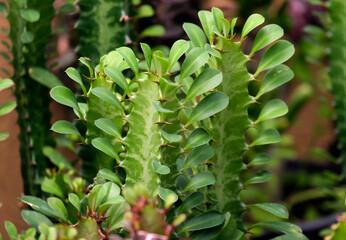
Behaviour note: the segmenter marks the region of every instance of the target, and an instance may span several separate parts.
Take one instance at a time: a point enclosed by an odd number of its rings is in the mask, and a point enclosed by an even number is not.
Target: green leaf
[[[0,57],[1,55],[5,60],[10,61],[11,61],[11,57],[5,52],[1,51],[0,53]]]
[[[193,148],[200,146],[209,142],[211,138],[210,137],[207,131],[201,128],[197,128],[189,135],[186,143],[184,149],[185,150]]]
[[[229,103],[229,99],[228,96],[221,92],[213,92],[205,98],[200,102],[197,105],[193,110],[186,125],[188,125],[196,121],[199,121],[209,117],[221,111],[227,107]]]
[[[46,224],[51,227],[55,225],[44,215],[38,212],[30,210],[22,210],[21,215],[24,221],[28,223],[31,227],[38,228],[39,224],[45,223]]]
[[[187,55],[182,65],[181,70],[180,78],[179,82],[181,82],[184,78],[188,77],[194,73],[202,67],[209,59],[209,54],[204,49],[197,47],[193,49],[187,54]]]
[[[187,34],[190,39],[192,43],[193,47],[198,47],[203,48],[207,42],[206,39],[206,37],[202,29],[198,26],[194,24],[190,23],[184,23],[183,26],[183,28]]]
[[[215,88],[216,87],[221,83],[223,78],[222,73],[222,72],[216,69],[212,68],[207,68],[209,69],[204,70],[194,81],[188,91],[185,101],[185,103],[189,100],[197,96]]]
[[[223,18],[222,19],[222,24],[223,34],[226,39],[229,35],[229,33],[231,29],[231,24],[227,19]]]
[[[286,208],[280,204],[274,203],[260,203],[258,204],[248,205],[249,208],[254,207],[256,207],[272,214],[276,216],[284,219],[288,219],[288,212]]]
[[[264,106],[259,115],[257,119],[254,123],[256,124],[263,121],[276,118],[284,115],[288,112],[288,108],[287,106],[282,100],[278,99],[272,99]]]
[[[58,218],[58,216],[47,203],[47,202],[39,198],[32,196],[24,196],[20,198],[21,201],[28,205],[35,210],[44,214],[50,217],[53,217]]]
[[[163,130],[161,130],[163,137],[169,142],[179,142],[182,138],[182,136],[178,134],[170,134],[166,132]]]
[[[1,91],[8,88],[12,87],[14,84],[13,80],[6,78],[8,79],[0,79],[0,91]]]
[[[8,138],[9,137],[9,133],[7,132],[0,132],[0,141],[2,141]]]
[[[282,28],[279,26],[275,24],[269,24],[260,29],[255,38],[253,45],[252,50],[249,56],[251,57],[255,52],[260,50],[277,40],[282,37],[284,33]]]
[[[137,12],[136,16],[134,17],[139,18],[143,18],[150,17],[154,16],[155,12],[153,8],[149,5],[148,4],[144,4],[142,5],[138,8],[136,12]]]
[[[59,216],[59,218],[65,222],[67,222],[68,217],[68,213],[66,208],[63,202],[59,199],[55,197],[51,197],[47,199],[48,204],[53,211]]]
[[[7,16],[8,12],[8,8],[6,4],[3,2],[1,2],[0,5],[0,13],[6,16]]]
[[[30,43],[34,40],[34,36],[32,32],[28,31],[25,31],[21,33],[20,38],[21,42],[25,44]]]
[[[55,165],[59,167],[59,169],[73,170],[74,169],[72,166],[65,157],[53,148],[49,146],[45,146],[42,150],[43,150],[43,154],[48,158],[49,158],[51,162]]]
[[[120,186],[122,186],[122,183],[119,178],[114,172],[109,169],[103,169],[98,172],[98,174],[99,176],[105,179],[113,182],[119,185]]]
[[[214,18],[212,12],[203,10],[198,12],[198,15],[204,31],[211,45],[212,43],[213,45],[214,34],[212,30],[212,26],[216,25],[215,24]]]
[[[103,152],[109,156],[115,159],[119,162],[120,162],[120,160],[117,152],[114,146],[110,143],[108,139],[102,138],[99,137],[92,140],[92,145],[99,150]]]
[[[2,105],[0,103],[0,116],[10,113],[11,111],[15,109],[16,105],[16,102],[12,100],[9,101]]]
[[[191,191],[196,190],[203,187],[214,184],[215,183],[215,179],[214,175],[209,172],[201,172],[196,175],[192,177],[190,181],[182,192]]]
[[[76,127],[71,123],[65,120],[62,120],[55,122],[51,128],[51,130],[52,130],[58,133],[63,134],[74,134],[80,136],[82,136],[81,135]]]
[[[264,17],[259,14],[252,14],[246,21],[243,28],[241,36],[241,42],[246,37],[249,32],[250,32],[255,28],[263,23],[265,19],[264,18]]]
[[[161,107],[161,106],[154,102],[152,102],[152,104],[158,112],[165,113],[174,113],[174,111],[167,109]]]
[[[263,165],[269,163],[271,159],[269,155],[262,153],[263,154],[256,155],[253,159],[248,165],[247,163],[247,167],[249,167],[253,165],[257,166],[258,165]]]
[[[140,37],[156,37],[161,36],[165,34],[165,28],[161,25],[152,25],[146,28],[140,33]]]
[[[20,14],[23,19],[29,22],[34,22],[38,21],[40,17],[40,13],[37,11],[33,9],[20,9]]]
[[[215,153],[213,149],[213,148],[208,145],[204,144],[206,145],[202,145],[193,149],[187,158],[181,170],[183,170],[187,168],[196,166],[200,165],[204,163],[212,157],[213,157]]]
[[[290,58],[294,53],[294,48],[293,44],[285,40],[279,40],[270,47],[264,54],[260,62],[257,70],[254,75],[256,77],[259,73],[268,69],[276,66],[284,62]]]
[[[186,223],[179,232],[180,233],[186,232],[189,231],[193,231],[211,228],[220,225],[224,222],[224,215],[217,211],[213,210],[201,214],[195,217]]]
[[[129,94],[129,85],[126,80],[126,79],[120,70],[113,66],[109,66],[105,68],[104,71],[110,78],[113,81],[117,84],[128,94]]]
[[[65,4],[61,7],[59,8],[58,12],[59,14],[64,13],[71,13],[76,11],[76,7],[75,5],[70,3],[67,3]]]
[[[257,99],[264,94],[278,87],[292,79],[294,76],[294,74],[290,68],[285,65],[281,64],[269,70],[262,81],[260,88],[255,98],[256,99]]]
[[[258,145],[263,145],[277,143],[281,141],[281,138],[279,132],[275,129],[267,129],[260,133],[260,134],[250,145],[250,147]]]
[[[5,228],[10,238],[10,240],[17,240],[17,230],[15,226],[12,222],[6,221],[5,222]]]
[[[215,22],[215,27],[217,27],[217,29],[220,33],[222,30],[222,19],[224,19],[224,17],[223,13],[219,8],[213,7],[212,10],[213,17]]]
[[[105,88],[101,87],[96,87],[91,90],[92,93],[106,102],[112,105],[122,111],[123,111],[122,105],[121,104],[116,96],[109,90]]]
[[[248,185],[252,184],[263,183],[269,181],[271,179],[271,175],[268,171],[264,170],[263,170],[259,172],[258,172],[252,177],[245,182],[244,184],[245,186]]]
[[[149,45],[144,43],[140,43],[141,47],[142,50],[144,55],[148,70],[150,73],[152,58],[152,51]]]
[[[45,177],[41,185],[41,189],[45,192],[50,193],[59,197],[60,198],[64,198],[64,194],[62,190],[58,184],[52,179],[47,178]]]
[[[169,58],[168,71],[170,71],[172,67],[176,64],[179,59],[190,47],[190,43],[184,40],[177,40],[173,45],[169,54]]]
[[[32,67],[30,68],[29,69],[29,75],[32,79],[49,88],[52,88],[58,86],[63,86],[62,82],[53,74],[49,71],[46,69],[39,67]]]
[[[121,139],[122,137],[120,132],[116,125],[110,120],[105,118],[99,118],[101,119],[97,119],[94,123],[98,128],[102,130],[106,133],[110,135],[118,138]]]
[[[164,57],[164,55],[162,51],[158,50],[158,51],[153,52],[153,62],[155,70],[155,73],[157,73],[159,78],[160,78],[164,75],[165,75],[168,68],[168,62]]]
[[[75,68],[71,67],[70,67],[65,71],[68,76],[74,81],[78,83],[80,86],[84,86],[83,83],[80,73]]]
[[[162,200],[166,202],[167,201],[171,201],[171,203],[173,203],[177,201],[178,199],[178,195],[174,192],[172,190],[163,188],[159,186],[159,195]],[[173,197],[174,195],[173,200],[170,199],[172,195]]]
[[[80,112],[80,110],[76,100],[73,93],[72,92],[69,88],[62,86],[56,86],[58,87],[54,87],[50,92],[50,95],[54,100],[63,105],[65,105],[77,110]]]
[[[137,76],[138,76],[139,66],[138,68],[138,63],[136,57],[134,53],[130,48],[126,47],[119,47],[121,48],[117,48],[117,52],[123,57],[130,67],[135,74]]]
[[[185,212],[203,203],[204,201],[204,194],[200,192],[195,192],[188,196],[188,198],[184,200],[179,209],[179,213]]]
[[[159,162],[154,160],[153,163],[153,167],[155,171],[156,172],[161,175],[165,175],[170,173],[170,168],[168,166],[164,165],[163,165]]]
[[[79,197],[74,193],[69,193],[68,198],[69,201],[77,210],[79,213],[81,210],[81,205]]]
[[[287,222],[267,221],[265,222],[261,222],[253,225],[249,227],[250,230],[257,227],[268,229],[281,232],[285,234],[290,236],[295,237],[298,239],[300,239],[303,237],[302,232],[302,230],[297,226],[293,224]]]

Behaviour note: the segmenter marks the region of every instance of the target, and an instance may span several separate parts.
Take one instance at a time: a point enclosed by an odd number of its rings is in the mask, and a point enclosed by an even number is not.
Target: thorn
[[[160,98],[158,101],[163,102],[165,102],[174,101],[169,99],[164,99]]]
[[[87,57],[83,57],[88,61],[91,61],[91,59]]]
[[[86,79],[91,80],[91,78],[86,76],[87,75],[82,74]],[[90,59],[89,58],[89,60],[90,60]]]
[[[154,124],[174,124],[169,122],[163,121],[158,121]]]
[[[174,146],[167,144],[161,144],[160,148],[161,147],[167,147],[176,148],[176,146]]]
[[[122,21],[126,22],[132,19],[132,17],[127,16],[129,15],[126,15],[122,16],[119,20],[119,22],[123,22]]]
[[[218,142],[213,138],[211,138],[211,142],[212,141],[216,143]]]

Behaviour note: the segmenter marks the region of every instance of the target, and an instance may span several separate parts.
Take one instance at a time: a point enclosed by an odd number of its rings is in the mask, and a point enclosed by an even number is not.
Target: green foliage
[[[60,81],[58,80],[45,70],[45,55],[46,45],[51,33],[51,21],[54,16],[53,4],[53,0],[46,1],[42,2],[38,0],[19,1],[11,0],[9,2],[10,8],[7,17],[11,25],[11,29],[9,36],[12,42],[12,52],[13,56],[12,63],[14,67],[14,73],[12,77],[16,85],[15,95],[17,99],[18,123],[20,127],[20,153],[22,161],[22,174],[24,181],[24,191],[26,194],[37,195],[40,193],[39,182],[43,177],[47,166],[47,161],[42,151],[43,146],[55,144],[49,133],[50,126],[49,119],[50,119],[48,87],[61,85]]]
[[[330,69],[329,74],[331,79],[332,85],[332,89],[334,97],[334,105],[336,117],[336,131],[339,138],[339,144],[341,152],[340,160],[342,167],[342,177],[343,181],[346,181],[346,141],[345,114],[346,94],[343,90],[345,86],[346,72],[342,64],[345,60],[345,56],[344,54],[346,50],[345,47],[346,40],[342,33],[339,29],[343,29],[346,24],[346,20],[344,16],[345,12],[346,2],[339,0],[330,0],[328,8],[331,20],[330,33],[330,42],[329,67]]]
[[[4,115],[10,112],[16,107],[16,103],[13,101],[11,100],[3,104],[0,104],[0,116]],[[0,79],[0,91],[5,90],[3,89],[11,88],[14,84],[14,82],[10,79]],[[9,133],[7,132],[0,132],[0,141],[2,141],[9,137]]]

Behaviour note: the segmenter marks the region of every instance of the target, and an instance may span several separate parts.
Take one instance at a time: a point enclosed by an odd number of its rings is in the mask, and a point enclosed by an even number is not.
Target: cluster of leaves
[[[10,100],[3,104],[0,104],[0,116],[2,116],[11,112],[16,106],[16,102],[12,100]],[[14,85],[14,82],[10,79],[0,79],[0,91],[10,88]],[[7,132],[1,132],[0,135],[0,141],[2,141],[9,137],[9,133]]]
[[[166,200],[172,193],[175,197],[175,213],[189,212],[189,219],[177,233],[180,236],[188,235],[193,238],[206,235],[208,239],[219,238],[225,234],[244,237],[241,216],[244,208],[239,199],[239,192],[242,188],[239,179],[239,174],[244,168],[242,157],[244,151],[255,146],[278,142],[281,138],[275,129],[267,129],[257,135],[251,144],[246,144],[244,137],[246,131],[263,121],[284,115],[287,111],[287,107],[281,100],[275,99],[266,104],[256,120],[249,119],[247,109],[250,104],[256,102],[264,94],[278,87],[291,79],[293,75],[287,66],[280,64],[292,56],[294,49],[289,42],[281,40],[272,45],[264,55],[256,72],[251,75],[246,68],[246,64],[254,53],[262,49],[278,39],[284,34],[278,25],[268,25],[258,32],[250,56],[245,55],[240,48],[247,34],[256,27],[264,22],[263,17],[257,14],[252,15],[245,24],[239,42],[234,41],[234,28],[236,19],[229,23],[223,16],[220,10],[214,8],[212,12],[202,11],[200,17],[204,32],[197,26],[185,23],[184,27],[192,42],[180,40],[173,44],[172,49],[167,57],[161,50],[154,51],[145,43],[140,44],[146,60],[140,63],[131,49],[122,47],[102,57],[99,65],[92,69],[85,58],[79,59],[89,70],[90,88],[86,88],[78,71],[72,68],[67,69],[67,74],[81,86],[85,100],[79,103],[68,88],[61,86],[52,89],[51,96],[58,102],[72,108],[80,120],[87,128],[86,139],[73,124],[66,121],[57,121],[51,129],[62,134],[73,134],[78,136],[83,144],[92,146],[109,157],[101,159],[99,167],[111,170],[116,166],[117,182],[126,186],[132,186],[141,181],[151,194],[158,190],[160,198]],[[249,228],[264,227],[282,231],[288,235],[302,238],[299,228],[283,222],[264,222],[253,225]],[[250,206],[262,209],[282,218],[287,218],[287,212],[283,206],[270,203],[263,203]],[[268,69],[257,96],[251,97],[248,93],[247,84]],[[245,185],[264,182],[270,180],[270,174],[262,170],[253,177],[246,181]],[[267,163],[270,157],[261,153],[249,163],[248,167]],[[179,60],[185,53],[185,58],[180,68]],[[233,220],[237,220],[238,230]],[[209,144],[210,140],[218,142]],[[211,217],[216,221],[208,221]]]

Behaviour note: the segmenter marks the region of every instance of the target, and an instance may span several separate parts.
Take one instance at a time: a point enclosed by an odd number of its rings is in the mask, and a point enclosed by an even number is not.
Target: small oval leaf
[[[293,224],[287,222],[269,221],[265,221],[267,222],[263,222],[257,223],[249,227],[249,229],[254,229],[252,228],[258,227],[272,230],[284,233],[285,234],[292,237],[295,237],[295,239],[303,239],[303,237],[302,230],[297,226]]]
[[[0,103],[0,116],[10,113],[11,111],[15,109],[16,105],[16,102],[12,100],[9,101],[2,105]]]
[[[242,42],[245,37],[246,37],[249,32],[250,32],[255,28],[263,23],[264,23],[264,17],[259,14],[252,14],[246,21],[242,30],[241,39]]]
[[[213,45],[214,34],[212,30],[212,26],[216,25],[215,24],[214,17],[212,13],[213,12],[203,10],[198,12],[198,15],[204,31],[211,45],[212,43]]]
[[[213,157],[215,153],[213,149],[213,148],[208,145],[204,144],[206,145],[202,145],[193,149],[187,158],[186,161],[181,170],[183,170],[187,168],[196,166],[200,165],[204,163],[212,157]]]
[[[278,99],[272,99],[264,106],[259,115],[257,119],[254,123],[256,124],[263,121],[276,118],[284,115],[288,112],[288,108],[287,106],[282,100]]]
[[[198,47],[203,48],[207,42],[206,39],[206,37],[202,29],[198,26],[194,24],[190,23],[184,23],[183,26],[183,28],[187,34],[190,39],[192,43],[193,47]]]
[[[20,38],[21,42],[25,44],[31,43],[34,39],[34,36],[32,32],[28,31],[25,31],[21,33]]]
[[[53,74],[49,71],[46,69],[39,67],[31,67],[29,70],[29,74],[31,78],[43,85],[49,88],[52,88],[58,86],[63,86],[62,82]]]
[[[201,128],[197,128],[189,135],[185,146],[184,148],[185,150],[188,149],[194,148],[200,146],[209,142],[211,138],[207,131]]]
[[[260,62],[257,70],[254,75],[256,77],[259,73],[268,69],[276,66],[286,61],[293,55],[295,50],[293,44],[285,40],[279,40],[271,46],[270,47],[264,54]]]
[[[72,67],[70,67],[65,71],[68,76],[73,80],[79,84],[80,86],[84,86],[82,80],[80,73],[74,68]]]
[[[5,89],[9,88],[14,85],[14,84],[13,80],[6,78],[8,79],[0,79],[0,91],[4,90]]]
[[[122,183],[119,178],[114,172],[109,169],[103,169],[99,171],[98,175],[103,178],[107,180],[109,180],[119,185],[120,186],[122,186]]]
[[[169,142],[179,142],[182,138],[182,136],[178,134],[170,134],[166,132],[163,130],[161,130],[163,137]]]
[[[144,43],[140,43],[142,51],[144,55],[147,66],[148,73],[149,71],[150,73],[152,58],[152,51],[149,45]]]
[[[163,188],[159,186],[159,195],[162,200],[166,202],[166,201],[170,201],[172,203],[176,202],[178,199],[178,195],[174,192],[172,190]],[[172,201],[172,199],[170,199],[170,195],[173,196],[174,196]]]
[[[261,170],[263,171],[258,172],[252,177],[245,182],[244,185],[246,186],[250,184],[254,184],[267,182],[271,179],[272,175],[267,171],[265,170]]]
[[[277,40],[282,37],[284,33],[282,28],[279,26],[275,24],[269,24],[260,29],[255,38],[253,45],[252,50],[249,56],[251,57],[255,52],[260,50]]]
[[[229,103],[229,99],[228,96],[223,93],[219,92],[214,92],[210,94],[200,102],[197,105],[193,110],[186,125],[188,125],[196,121],[199,121],[209,117],[221,111],[227,107]]]
[[[120,47],[121,48],[117,48],[116,52],[117,51],[125,60],[135,74],[137,76],[138,76],[139,66],[138,68],[138,63],[136,57],[134,53],[131,48],[125,47]]]
[[[110,135],[118,138],[121,139],[122,137],[120,132],[116,125],[110,120],[105,118],[99,118],[101,119],[97,119],[94,123],[98,128],[102,130],[106,133]]]
[[[288,212],[286,208],[280,204],[274,203],[260,203],[258,204],[248,205],[248,207],[256,207],[272,214],[276,216],[284,219],[288,219],[289,215],[288,216]]]
[[[60,169],[73,170],[74,168],[72,166],[65,157],[53,148],[49,146],[45,146],[44,148],[43,146],[43,154],[55,165]]]
[[[141,37],[154,37],[161,36],[165,34],[165,28],[161,25],[151,25],[143,30],[140,34]]]
[[[255,98],[257,99],[264,94],[278,87],[292,79],[294,75],[293,71],[288,67],[285,65],[281,64],[273,68],[268,71],[263,79],[259,90]]]
[[[70,193],[68,196],[69,201],[77,210],[79,213],[81,210],[81,205],[79,197],[74,193]]]
[[[55,225],[44,215],[38,212],[30,210],[22,210],[21,215],[24,221],[28,223],[31,227],[37,228],[40,225],[38,224],[44,223],[51,227]]]
[[[206,212],[199,215],[193,218],[183,225],[182,229],[178,232],[180,233],[188,231],[193,231],[211,228],[220,225],[224,222],[224,215],[218,211],[212,210],[213,211]]]
[[[277,143],[281,141],[281,138],[279,132],[275,129],[267,129],[265,130],[259,134],[259,135],[250,145],[250,147],[258,145],[263,145]]]
[[[91,90],[92,93],[106,102],[112,105],[122,111],[123,111],[122,105],[121,104],[116,96],[109,90],[105,88],[101,87],[96,87]]]
[[[51,209],[57,214],[59,218],[65,222],[67,222],[68,216],[67,210],[63,202],[59,199],[55,197],[51,197],[47,199],[47,202]]]
[[[255,166],[259,165],[263,165],[269,163],[271,159],[270,156],[264,153],[261,154],[257,155],[253,158],[253,159],[248,165],[247,163],[247,167],[249,167],[253,165]]]
[[[189,100],[197,96],[215,88],[216,87],[222,82],[223,77],[222,72],[216,69],[212,68],[207,68],[209,69],[204,70],[193,82],[187,94],[185,101],[185,103]]]
[[[190,43],[184,40],[179,40],[175,42],[172,47],[169,54],[169,58],[168,71],[170,71],[172,67],[176,64],[179,59],[190,47]]]
[[[61,188],[53,179],[45,178],[44,179],[41,185],[41,189],[45,192],[50,193],[59,197],[60,198],[64,198],[64,194]]]
[[[181,69],[180,80],[179,79],[180,83],[184,78],[188,77],[194,73],[202,67],[209,59],[209,54],[203,49],[199,47],[195,47],[197,48],[192,49],[187,55],[182,65]]]
[[[51,208],[47,203],[47,202],[39,198],[32,196],[24,196],[20,198],[21,201],[28,205],[35,210],[44,214],[50,217],[58,218],[58,216]]]
[[[159,162],[154,160],[153,163],[153,167],[155,171],[156,172],[161,175],[166,175],[170,173],[170,168],[168,166],[164,165],[163,165]]]
[[[110,77],[110,79],[120,86],[128,95],[129,93],[129,85],[126,80],[126,79],[120,70],[113,66],[109,66],[104,69],[104,70],[106,74]]]
[[[119,162],[120,162],[120,160],[117,152],[115,148],[110,142],[108,139],[102,138],[99,137],[92,140],[92,145],[99,150],[103,152],[109,156],[115,159]]]
[[[58,87],[54,87],[50,92],[50,95],[54,100],[63,105],[65,105],[80,111],[80,110],[74,95],[70,89],[66,87],[62,86],[56,86]]]
[[[20,12],[21,17],[25,20],[29,22],[34,22],[38,21],[40,17],[40,13],[37,11],[33,9],[21,9]]]
[[[188,198],[184,200],[179,209],[179,213],[181,213],[189,210],[203,203],[204,201],[204,197],[203,193],[199,192],[193,192]]]
[[[51,130],[52,130],[58,133],[63,134],[74,134],[80,136],[82,136],[81,135],[76,127],[71,123],[65,120],[62,120],[55,122],[51,128]]]
[[[215,178],[213,174],[209,172],[202,172],[192,177],[190,181],[182,192],[184,192],[183,193],[187,191],[196,190],[203,187],[214,184],[215,182]]]

